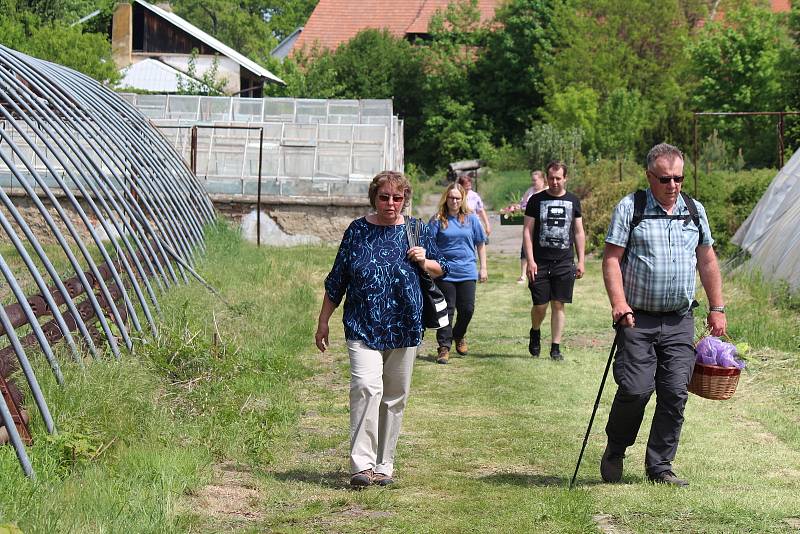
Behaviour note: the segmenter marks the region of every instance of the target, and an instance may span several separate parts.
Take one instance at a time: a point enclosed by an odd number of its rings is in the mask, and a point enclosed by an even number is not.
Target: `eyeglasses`
[[[658,176],[652,175],[656,177],[661,184],[668,184],[672,180],[677,184],[683,183],[685,176],[681,175],[674,175]]]
[[[461,201],[462,199],[462,197],[457,197],[449,196],[448,195],[447,200]]]
[[[382,193],[377,195],[378,199],[383,202],[387,202],[391,199],[396,203],[402,203],[405,199],[405,195],[393,195]]]

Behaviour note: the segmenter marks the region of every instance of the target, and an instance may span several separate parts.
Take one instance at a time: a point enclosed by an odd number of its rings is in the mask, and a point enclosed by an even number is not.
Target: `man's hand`
[[[529,281],[533,282],[538,271],[538,267],[536,263],[528,260],[527,265],[526,273]]]
[[[576,278],[579,279],[583,277],[585,273],[585,267],[584,262],[578,262],[576,265]]]
[[[710,334],[713,336],[720,337],[727,335],[727,321],[725,313],[712,311],[707,315],[707,324],[710,330]]]
[[[486,282],[488,278],[488,272],[486,268],[481,268],[479,272],[479,282]]]
[[[612,319],[615,325],[619,321],[622,316],[629,312],[629,315],[625,316],[619,324],[620,326],[635,327],[635,321],[633,313],[632,315],[632,310],[629,305],[625,302],[626,303],[617,304],[612,306]]]

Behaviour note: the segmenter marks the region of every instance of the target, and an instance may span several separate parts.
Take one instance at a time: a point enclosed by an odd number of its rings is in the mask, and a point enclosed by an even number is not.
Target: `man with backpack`
[[[619,329],[619,347],[614,360],[613,374],[618,387],[606,427],[608,441],[600,465],[601,476],[605,482],[617,482],[622,478],[624,451],[634,443],[650,396],[656,391],[656,406],[649,435],[645,459],[646,475],[651,482],[685,487],[689,483],[677,477],[671,467],[677,450],[695,357],[694,346],[695,268],[698,272],[710,306],[707,321],[712,336],[725,335],[727,326],[722,291],[722,279],[705,210],[701,204],[680,191],[684,177],[684,159],[681,150],[664,142],[653,147],[647,155],[647,178],[650,188],[627,196],[616,206],[605,241],[603,276],[612,309],[612,316]]]

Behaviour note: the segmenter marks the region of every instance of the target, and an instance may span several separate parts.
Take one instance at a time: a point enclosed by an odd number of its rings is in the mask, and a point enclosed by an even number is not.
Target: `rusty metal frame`
[[[698,178],[697,163],[699,158],[698,137],[698,117],[708,116],[727,117],[764,116],[778,116],[777,130],[778,142],[777,148],[779,164],[779,168],[784,167],[784,116],[795,116],[800,115],[800,111],[781,111],[773,112],[759,111],[757,112],[693,112],[693,169],[694,195],[696,198],[698,193],[697,184],[697,176]]]
[[[97,343],[105,341],[116,358],[121,357],[117,337],[129,351],[135,345],[128,329],[143,330],[137,314],[143,313],[152,335],[159,335],[149,306],[159,314],[158,293],[190,275],[206,284],[192,267],[197,256],[205,251],[204,226],[216,218],[212,202],[198,180],[174,148],[144,115],[117,95],[82,73],[19,53],[0,44],[0,171],[8,170],[8,180],[21,186],[21,195],[31,203],[67,259],[73,276],[59,274],[12,196],[0,187],[0,226],[24,264],[23,272],[16,272],[0,254],[0,276],[9,284],[16,302],[0,307],[0,336],[7,336],[10,346],[0,348],[0,379],[19,366],[48,432],[57,431],[25,350],[36,347],[46,358],[59,384],[64,381],[53,345],[64,338],[77,365],[83,365],[83,349],[98,358]],[[35,477],[24,444],[31,439],[15,397],[22,392],[9,380],[0,380],[0,419],[26,476]],[[40,293],[26,296],[17,278],[23,273],[32,277]],[[25,336],[18,335],[17,328],[31,329]],[[91,236],[85,243],[79,229]],[[104,235],[93,226],[95,218]]]

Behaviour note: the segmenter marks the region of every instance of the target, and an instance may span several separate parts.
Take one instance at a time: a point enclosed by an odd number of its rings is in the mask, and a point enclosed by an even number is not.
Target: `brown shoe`
[[[468,345],[464,339],[459,339],[461,340],[456,340],[456,350],[458,354],[463,356],[468,354]]]
[[[379,472],[375,472],[372,480],[373,484],[384,487],[393,484],[394,480],[392,476],[384,474]]]
[[[447,364],[449,360],[449,347],[439,347],[437,357],[437,363],[442,364]]]
[[[352,475],[350,481],[350,485],[353,487],[363,488],[364,487],[370,486],[373,482],[374,473],[372,469],[368,469],[359,472]]]

